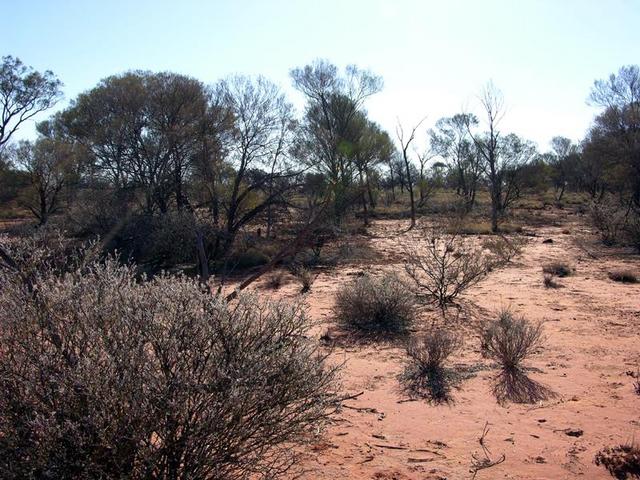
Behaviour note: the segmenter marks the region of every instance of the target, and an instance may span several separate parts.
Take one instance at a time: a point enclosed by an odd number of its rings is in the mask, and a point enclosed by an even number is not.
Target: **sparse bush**
[[[312,286],[315,279],[311,271],[303,266],[296,266],[293,272],[295,276],[299,281],[301,285],[300,293],[306,293],[310,291]]]
[[[603,466],[607,469],[611,476],[619,480],[623,480],[636,478],[640,478],[640,449],[634,444],[626,444],[613,447],[608,447],[598,452],[595,457],[595,463],[599,466]]]
[[[573,271],[572,267],[568,263],[560,261],[545,263],[542,268],[544,274],[560,277],[566,277],[572,275]]]
[[[337,370],[328,367],[307,334],[307,324],[301,305],[259,301],[255,296],[242,295],[232,306],[187,277],[161,275],[152,280],[137,280],[132,266],[122,266],[111,258],[99,264],[83,254],[76,255],[66,274],[54,265],[62,256],[50,250],[24,251],[21,246],[6,245],[19,266],[28,265],[30,258],[53,258],[48,262],[39,262],[28,283],[21,273],[0,266],[0,477],[8,479],[35,478],[186,478],[220,479],[269,478],[290,468],[296,462],[290,446],[318,430],[335,405],[334,381]]]
[[[638,283],[638,277],[633,271],[629,270],[615,270],[608,273],[608,277],[612,280],[617,282],[626,283]]]
[[[527,377],[522,362],[539,350],[543,342],[542,327],[540,323],[531,323],[521,316],[515,316],[508,310],[502,310],[499,315],[498,319],[488,324],[482,333],[481,344],[482,355],[496,361],[500,367],[500,373],[497,378],[494,387],[494,393],[501,403],[508,399],[518,403],[529,403],[548,398],[552,393],[545,387]]]
[[[610,199],[606,199],[600,202],[593,202],[589,208],[589,214],[592,224],[599,232],[603,243],[610,246],[618,243],[621,234],[626,226],[628,209],[616,202]]]
[[[405,248],[406,261],[405,269],[410,278],[414,281],[418,289],[434,300],[443,310],[449,304],[454,302],[458,295],[481,280],[490,268],[490,263],[484,255],[481,250],[470,246],[456,235],[441,235],[432,232],[427,235],[424,247],[414,246]]]
[[[461,338],[452,332],[437,328],[432,328],[429,332],[417,339],[410,340],[406,347],[406,352],[409,359],[409,364],[403,374],[402,378],[411,392],[428,398],[435,402],[443,402],[449,399],[451,386],[456,380],[456,375],[454,371],[446,367],[445,363],[452,354],[459,350],[462,344]]]
[[[558,288],[560,285],[556,282],[555,282],[553,274],[549,273],[544,273],[543,276],[543,283],[546,289],[547,288]]]
[[[275,290],[280,288],[283,285],[284,281],[284,272],[280,271],[275,271],[277,272],[272,273],[267,279],[266,283],[268,287]]]
[[[360,333],[369,334],[404,334],[414,320],[414,298],[400,279],[392,274],[386,274],[379,278],[376,278],[366,274],[337,292],[334,312],[339,323],[345,327]]]
[[[482,341],[482,351],[484,355],[497,361],[504,370],[522,369],[522,362],[540,348],[543,338],[541,324],[532,324],[522,316],[516,317],[508,310],[503,310],[496,321],[491,322],[483,332]]]
[[[508,238],[504,236],[498,236],[485,240],[482,244],[483,248],[490,251],[496,259],[496,263],[501,264],[508,264],[516,257],[522,254],[527,241],[524,237],[516,237]]]

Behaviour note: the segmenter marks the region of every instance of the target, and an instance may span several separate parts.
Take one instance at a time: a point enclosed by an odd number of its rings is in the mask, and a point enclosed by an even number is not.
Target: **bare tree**
[[[413,228],[416,223],[416,214],[414,192],[414,179],[411,174],[411,163],[409,159],[408,151],[411,144],[415,139],[415,134],[420,125],[424,122],[425,118],[423,118],[412,128],[408,136],[405,133],[400,121],[398,120],[396,128],[396,135],[399,142],[407,178],[407,185],[410,196],[411,220],[410,228]]]
[[[41,73],[23,64],[20,59],[5,55],[0,66],[0,148],[7,144],[12,136],[23,123],[38,114],[52,107],[62,96],[60,89],[62,82],[49,70]]]
[[[491,227],[493,232],[498,232],[499,217],[503,211],[502,198],[502,182],[499,163],[500,147],[499,139],[500,135],[499,124],[505,113],[503,93],[490,81],[484,88],[480,96],[480,102],[484,110],[487,129],[486,133],[481,137],[474,136],[471,131],[472,124],[469,117],[467,123],[467,127],[472,138],[485,162],[485,171],[488,180],[491,200]]]
[[[74,153],[73,145],[46,138],[40,138],[35,144],[27,141],[20,142],[15,154],[16,164],[27,172],[30,186],[29,191],[25,192],[24,199],[28,208],[38,220],[40,225],[46,224],[51,214],[55,213],[59,207],[61,191],[70,179],[73,172]]]

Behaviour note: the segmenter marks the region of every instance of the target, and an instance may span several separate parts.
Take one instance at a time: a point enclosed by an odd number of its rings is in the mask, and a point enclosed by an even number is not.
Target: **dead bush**
[[[136,279],[133,266],[122,266],[112,259],[99,263],[80,253],[64,274],[41,263],[29,281],[5,263],[0,272],[0,477],[8,479],[35,478],[231,479],[271,478],[296,464],[291,445],[304,440],[324,423],[335,404],[335,368],[329,367],[313,342],[307,339],[307,324],[301,305],[259,301],[255,296],[242,295],[231,305],[187,277],[161,275],[152,280]],[[19,245],[7,248],[19,261],[30,256],[61,258],[45,252],[22,252]]]
[[[617,282],[626,283],[638,283],[638,276],[632,270],[626,270],[615,270],[608,273],[608,277],[612,280]]]
[[[640,449],[634,444],[626,444],[613,447],[608,447],[598,452],[595,457],[595,461],[596,465],[606,467],[611,476],[619,480],[623,480],[636,478],[640,478]]]
[[[430,331],[416,339],[412,339],[407,343],[406,352],[409,359],[409,363],[401,377],[410,392],[429,399],[437,403],[449,401],[450,397],[450,391],[453,384],[457,383],[457,376],[454,370],[446,367],[446,363],[450,356],[460,349],[462,342],[459,336],[452,332],[433,327]]]
[[[480,249],[473,247],[456,235],[441,235],[435,232],[427,232],[423,247],[418,244],[405,248],[406,261],[405,269],[409,277],[413,280],[419,291],[435,301],[442,309],[454,302],[457,296],[467,289],[480,281],[486,274],[490,267],[490,261],[485,257]]]
[[[500,403],[509,400],[518,403],[531,403],[548,398],[552,394],[547,388],[527,377],[523,362],[540,349],[543,342],[542,325],[538,323],[532,323],[521,316],[515,316],[508,310],[504,310],[499,313],[498,319],[489,323],[482,332],[481,349],[483,355],[496,361],[500,368],[500,372],[495,380],[494,393]]]
[[[362,334],[400,334],[405,333],[414,320],[414,298],[403,283],[395,274],[385,274],[379,278],[365,274],[337,292],[334,310],[335,315],[339,323],[344,327]]]
[[[516,237],[508,238],[504,236],[498,236],[485,240],[482,244],[483,248],[489,251],[494,256],[496,264],[503,265],[511,263],[514,258],[521,255],[527,243],[527,239],[523,237]]]
[[[560,277],[566,277],[572,275],[573,269],[568,263],[561,261],[555,261],[544,264],[542,268],[544,274]]]

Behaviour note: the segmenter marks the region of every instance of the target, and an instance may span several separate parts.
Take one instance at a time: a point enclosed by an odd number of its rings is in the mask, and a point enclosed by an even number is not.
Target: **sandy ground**
[[[494,271],[464,295],[465,313],[447,322],[465,336],[465,346],[452,363],[481,366],[476,376],[462,383],[449,404],[433,405],[424,400],[412,400],[403,391],[397,378],[406,364],[401,344],[335,341],[333,359],[345,362],[342,378],[344,392],[362,395],[346,402],[323,438],[304,451],[306,479],[472,479],[470,469],[473,454],[486,459],[479,440],[486,423],[489,429],[484,441],[490,460],[505,456],[505,462],[477,473],[476,479],[590,479],[611,478],[604,468],[594,465],[594,455],[599,449],[640,438],[640,397],[633,392],[633,374],[639,366],[640,285],[619,284],[608,279],[607,272],[616,267],[626,266],[640,272],[640,258],[623,251],[601,247],[581,219],[570,215],[559,216],[555,227],[528,228],[533,235],[523,254],[510,265]],[[532,378],[551,388],[558,397],[533,405],[513,404],[499,405],[492,393],[492,380],[496,372],[480,355],[478,337],[473,327],[502,307],[509,307],[535,321],[544,321],[547,340],[544,352],[531,360]],[[306,299],[310,317],[320,325],[313,332],[341,338],[330,313],[335,292],[358,272],[403,271],[400,246],[412,233],[399,234],[407,222],[379,221],[370,228],[371,244],[379,257],[375,263],[334,268],[320,274]],[[540,265],[554,259],[568,260],[575,268],[575,275],[558,280],[562,288],[544,289]],[[274,292],[262,284],[256,288],[273,296],[293,297],[298,286],[292,281]],[[424,325],[439,317],[438,311],[422,309],[419,324]],[[554,243],[542,243],[550,237]]]

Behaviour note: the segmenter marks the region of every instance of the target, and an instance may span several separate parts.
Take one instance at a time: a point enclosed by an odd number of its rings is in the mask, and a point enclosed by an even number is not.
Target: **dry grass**
[[[461,348],[462,342],[459,336],[452,332],[439,328],[432,328],[427,333],[416,339],[412,339],[407,343],[406,352],[409,359],[409,363],[401,377],[401,379],[409,392],[430,400],[436,403],[446,402],[450,400],[450,389],[460,379],[454,370],[446,367],[446,363],[450,356]]]
[[[634,272],[630,270],[623,269],[621,270],[614,270],[608,273],[608,277],[612,280],[616,282],[625,283],[638,283],[639,279],[638,280],[638,275]]]
[[[619,480],[623,480],[636,478],[640,478],[640,450],[636,444],[624,444],[614,447],[608,447],[598,452],[595,457],[595,461],[596,465],[605,467],[612,476]]]
[[[554,395],[549,389],[528,377],[523,362],[540,349],[544,340],[541,323],[531,323],[522,316],[515,316],[510,310],[504,310],[499,313],[498,319],[489,323],[483,330],[481,349],[483,355],[496,361],[500,367],[500,371],[494,382],[494,393],[499,403],[510,401],[517,403],[532,403],[544,400]]]
[[[555,261],[544,264],[542,268],[543,273],[563,278],[569,276],[573,274],[574,270],[567,262],[561,261]]]

